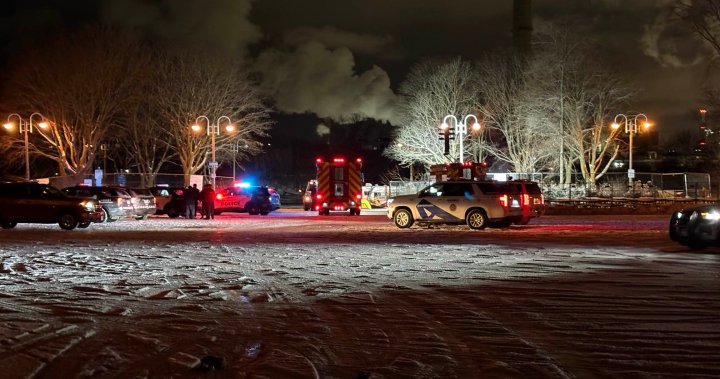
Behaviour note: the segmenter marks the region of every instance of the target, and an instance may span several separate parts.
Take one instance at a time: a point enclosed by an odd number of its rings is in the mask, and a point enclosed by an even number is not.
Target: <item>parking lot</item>
[[[266,216],[226,213],[213,220],[169,219],[163,216],[93,225],[84,230],[62,231],[55,225],[22,225],[2,232],[0,278],[0,362],[11,377],[140,377],[197,377],[200,372],[211,377],[335,378],[598,377],[720,377],[720,295],[720,255],[713,249],[693,252],[668,240],[666,216],[550,216],[531,221],[530,225],[472,231],[462,226],[398,229],[378,210],[358,216],[335,215],[318,217],[315,213],[284,209]],[[222,368],[201,364],[214,361],[208,357],[222,358]]]

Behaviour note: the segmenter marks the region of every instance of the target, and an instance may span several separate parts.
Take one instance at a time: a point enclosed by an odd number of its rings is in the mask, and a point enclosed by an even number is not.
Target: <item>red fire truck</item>
[[[335,157],[327,161],[323,158],[316,158],[317,176],[317,189],[315,195],[316,199],[313,203],[315,208],[320,215],[328,215],[332,211],[349,211],[350,215],[359,215],[361,210],[362,190],[362,177],[361,173],[362,159],[348,160],[343,157]]]

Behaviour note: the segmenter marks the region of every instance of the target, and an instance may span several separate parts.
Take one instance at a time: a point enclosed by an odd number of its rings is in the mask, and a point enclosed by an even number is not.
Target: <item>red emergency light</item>
[[[335,163],[345,163],[345,159],[343,158],[334,158],[333,161]]]
[[[323,163],[323,159],[321,158],[316,158],[316,164],[321,164]]]
[[[317,194],[316,197],[319,201],[320,200],[322,199],[322,195],[321,194]]]
[[[219,192],[216,196],[217,201],[218,200],[222,200],[223,199],[223,195],[220,193]]]
[[[509,203],[509,200],[507,195],[506,194],[498,197],[498,200],[502,207],[508,207]]]
[[[356,161],[357,163],[361,164],[362,162],[362,158],[357,158]]]

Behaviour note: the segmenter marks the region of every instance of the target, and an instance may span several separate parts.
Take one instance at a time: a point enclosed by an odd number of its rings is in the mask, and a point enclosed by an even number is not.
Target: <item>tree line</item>
[[[115,166],[133,168],[143,175],[146,183],[153,183],[153,176],[168,164],[177,164],[187,180],[208,163],[211,138],[203,130],[195,134],[190,128],[200,115],[207,115],[213,125],[219,116],[228,116],[236,129],[230,133],[220,132],[215,141],[220,160],[231,151],[231,146],[242,146],[236,154],[240,161],[261,151],[262,145],[259,139],[267,135],[270,125],[269,111],[245,64],[216,55],[160,45],[138,35],[107,27],[88,27],[71,34],[57,36],[40,45],[35,45],[16,54],[4,73],[2,109],[26,118],[37,111],[50,126],[44,130],[36,127],[28,146],[33,159],[52,162],[53,169],[39,175],[87,175],[106,155],[115,162]],[[0,146],[4,159],[0,161],[1,169],[7,172],[22,165],[25,146],[21,135],[1,133]]]
[[[448,61],[429,60],[416,65],[400,88],[403,124],[398,126],[394,142],[386,151],[387,155],[405,165],[420,165],[426,168],[430,165],[456,161],[459,145],[457,138],[452,141],[449,156],[443,155],[443,141],[438,137],[439,126],[445,116],[450,114],[462,117],[468,114],[477,114],[483,127],[479,133],[473,133],[468,129],[464,155],[475,161],[493,160],[497,166],[512,172],[530,173],[543,171],[560,172],[560,183],[569,183],[574,168],[581,172],[586,183],[594,183],[604,175],[625,144],[619,129],[611,129],[612,117],[623,112],[633,93],[624,82],[600,64],[593,53],[593,46],[573,37],[567,30],[553,29],[535,36],[531,55],[512,51],[490,52],[482,59],[472,62],[458,58]]]

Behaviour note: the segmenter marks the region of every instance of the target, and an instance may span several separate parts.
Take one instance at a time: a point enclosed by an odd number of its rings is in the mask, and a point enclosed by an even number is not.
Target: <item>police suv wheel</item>
[[[468,226],[472,229],[477,230],[486,229],[488,222],[487,216],[483,210],[478,209],[474,209],[468,213],[466,217],[466,222]]]
[[[400,209],[395,212],[393,216],[393,220],[395,224],[398,228],[408,228],[412,226],[414,222],[413,216],[412,216],[411,212],[405,209]]]
[[[76,216],[71,213],[65,213],[60,216],[58,223],[61,228],[65,230],[71,230],[78,226],[78,220]]]

